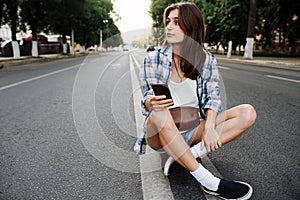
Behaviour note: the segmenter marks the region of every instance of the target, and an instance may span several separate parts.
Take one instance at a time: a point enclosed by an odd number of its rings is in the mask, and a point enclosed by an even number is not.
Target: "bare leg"
[[[244,104],[229,109],[219,114],[216,119],[216,130],[219,134],[220,139],[222,144],[225,144],[234,140],[239,137],[255,122],[256,118],[256,112],[252,106],[248,104]],[[202,139],[202,135],[204,127],[205,121],[203,121],[198,127],[198,131],[195,132],[193,139],[192,144],[196,144],[200,142]]]
[[[147,136],[147,141],[151,147],[157,150],[162,148],[171,156],[181,165],[190,171],[195,171],[199,167],[199,163],[196,160],[189,149],[189,147],[186,143],[182,136],[180,135],[179,131],[175,125],[169,111],[166,109],[156,111],[152,111],[147,122],[146,128]]]

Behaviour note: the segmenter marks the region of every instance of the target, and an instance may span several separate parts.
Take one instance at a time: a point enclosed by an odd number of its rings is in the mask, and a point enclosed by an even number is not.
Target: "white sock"
[[[191,151],[194,157],[197,158],[202,156],[206,154],[207,152],[205,146],[201,151],[201,142],[200,142],[189,149],[191,150]]]
[[[192,172],[190,172],[198,182],[208,189],[210,190],[217,191],[220,181],[220,179],[216,177],[210,172],[200,164],[199,165],[198,169]]]

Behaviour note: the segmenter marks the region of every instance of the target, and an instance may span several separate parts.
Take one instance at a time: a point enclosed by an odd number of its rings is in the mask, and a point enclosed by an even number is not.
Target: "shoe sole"
[[[166,162],[164,166],[164,175],[167,176],[169,175],[169,171],[171,166],[175,161],[172,157],[169,157]]]
[[[250,188],[249,189],[248,193],[244,196],[240,198],[234,199],[229,199],[219,196],[221,195],[215,192],[206,190],[201,184],[201,189],[206,193],[224,200],[246,200],[250,199],[250,198],[252,195],[253,191],[252,186],[247,183],[239,181],[234,181],[245,185],[246,185]]]

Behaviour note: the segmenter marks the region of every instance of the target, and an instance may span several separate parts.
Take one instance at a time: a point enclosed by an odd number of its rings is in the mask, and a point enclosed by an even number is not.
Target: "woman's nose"
[[[174,24],[172,21],[168,23],[167,26],[168,29],[172,29]]]

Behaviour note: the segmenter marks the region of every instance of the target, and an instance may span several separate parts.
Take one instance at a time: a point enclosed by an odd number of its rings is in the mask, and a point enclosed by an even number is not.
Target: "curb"
[[[292,60],[280,61],[276,61],[276,59],[273,60],[269,59],[267,60],[257,59],[254,57],[253,59],[235,58],[226,58],[222,56],[215,55],[217,60],[218,61],[232,63],[243,63],[252,65],[269,67],[276,68],[285,69],[296,70],[300,70],[300,59],[296,58],[295,60],[291,61]]]
[[[9,59],[0,59],[0,69],[4,68],[5,67],[17,66],[22,65],[34,63],[40,63],[47,62],[55,60],[64,59],[74,58],[83,56],[87,56],[89,54],[84,54],[66,55],[54,54],[50,56],[42,56],[35,58],[29,56],[27,57],[22,57],[19,59],[7,58]]]

